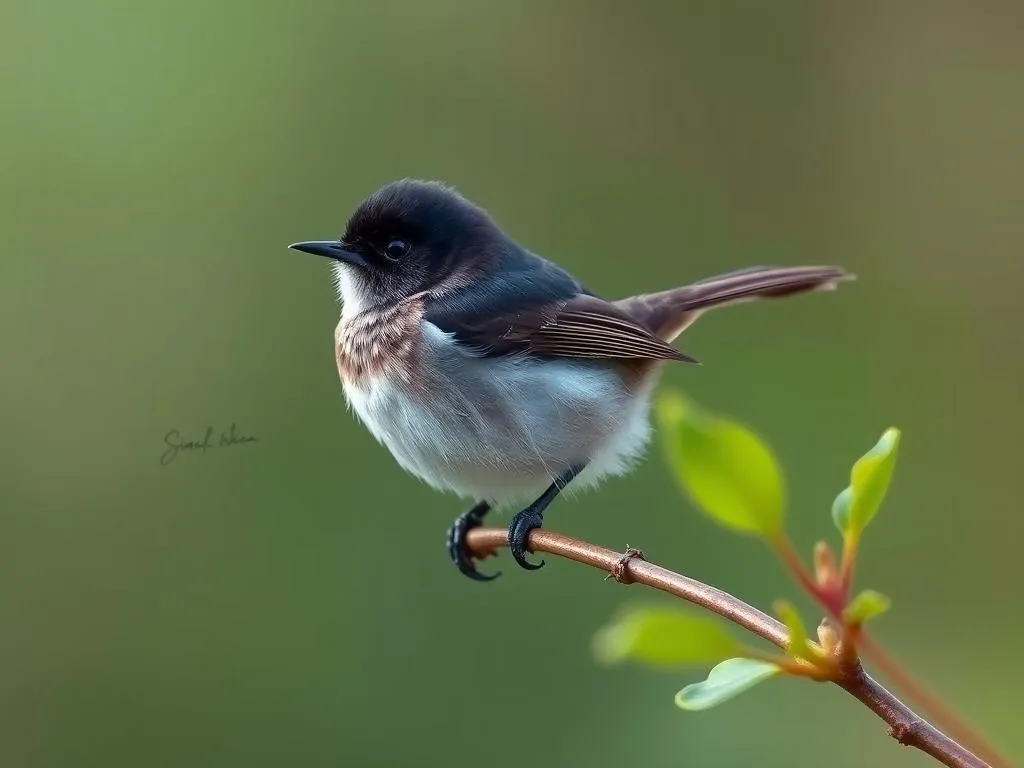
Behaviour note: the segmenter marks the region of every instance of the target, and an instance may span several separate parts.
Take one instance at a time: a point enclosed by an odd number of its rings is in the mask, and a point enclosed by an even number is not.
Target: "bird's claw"
[[[458,517],[447,531],[447,543],[449,555],[451,559],[461,573],[471,579],[484,582],[493,580],[501,575],[500,571],[493,574],[484,574],[477,570],[474,559],[466,545],[466,536],[471,529],[482,525],[485,516],[491,507],[485,502],[481,502]]]
[[[531,531],[542,526],[543,520],[543,515],[532,507],[528,508],[514,515],[510,523],[508,531],[508,540],[510,552],[517,563],[526,570],[539,570],[545,563],[542,559],[539,564],[533,564],[526,559],[525,555],[528,550],[528,539]]]

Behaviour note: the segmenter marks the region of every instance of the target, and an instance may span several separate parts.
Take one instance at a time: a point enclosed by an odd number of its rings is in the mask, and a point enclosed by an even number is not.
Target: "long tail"
[[[817,291],[832,290],[842,281],[855,278],[840,267],[754,267],[710,278],[685,286],[658,293],[630,297],[614,303],[661,338],[670,342],[677,337],[705,311],[714,307],[762,298],[774,298]]]

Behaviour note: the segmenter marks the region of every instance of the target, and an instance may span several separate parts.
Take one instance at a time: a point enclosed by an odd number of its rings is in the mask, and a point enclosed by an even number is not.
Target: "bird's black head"
[[[345,304],[368,305],[397,301],[424,290],[430,290],[475,261],[486,262],[501,248],[505,238],[486,212],[464,198],[451,188],[438,182],[403,180],[388,184],[368,197],[352,215],[343,234],[338,240],[294,243],[290,248],[335,259],[339,287]]]

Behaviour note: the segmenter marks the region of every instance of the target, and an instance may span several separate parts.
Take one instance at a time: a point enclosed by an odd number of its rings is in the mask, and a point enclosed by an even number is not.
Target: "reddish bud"
[[[838,583],[838,570],[835,557],[827,542],[818,540],[814,548],[814,564],[816,580],[819,587],[827,590]]]

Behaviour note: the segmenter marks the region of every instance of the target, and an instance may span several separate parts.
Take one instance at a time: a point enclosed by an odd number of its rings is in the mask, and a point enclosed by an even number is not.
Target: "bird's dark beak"
[[[339,241],[312,241],[293,243],[288,248],[329,258],[341,262],[365,268],[368,264],[361,255],[342,247]]]

